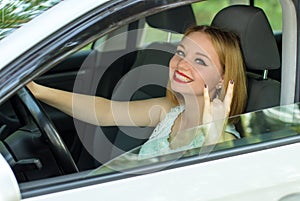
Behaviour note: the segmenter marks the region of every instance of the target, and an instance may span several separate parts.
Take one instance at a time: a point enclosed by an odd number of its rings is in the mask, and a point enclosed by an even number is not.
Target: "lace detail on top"
[[[174,123],[174,122],[178,116],[178,115],[184,111],[184,106],[178,106],[174,108],[172,108],[170,112],[166,114],[166,116],[156,127],[153,131],[149,139],[150,140],[154,139],[155,138],[160,138],[165,136],[169,136],[170,132],[171,134],[171,129]]]
[[[171,110],[166,116],[156,127],[147,142],[143,144],[140,150],[138,158],[143,159],[162,155],[191,149],[200,147],[203,145],[205,138],[203,133],[197,134],[195,138],[188,145],[180,147],[176,149],[171,149],[168,139],[171,132],[171,129],[178,115],[184,111],[184,106],[181,105],[176,107],[171,109]],[[228,124],[225,129],[225,132],[230,133],[239,139],[240,137],[239,133],[235,130],[235,126],[232,124]]]
[[[171,109],[171,110],[166,116],[156,127],[150,137],[148,141],[143,145],[142,146],[139,153],[139,159],[143,159],[157,156],[172,153],[186,150],[194,148],[199,147],[204,143],[204,136],[202,133],[196,136],[188,145],[180,147],[176,149],[171,149],[170,146],[168,139],[171,132],[171,129],[178,115],[184,111],[184,106],[178,106],[176,107]]]

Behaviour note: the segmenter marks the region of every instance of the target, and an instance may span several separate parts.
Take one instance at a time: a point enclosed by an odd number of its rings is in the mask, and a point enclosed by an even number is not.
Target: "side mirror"
[[[0,170],[1,168],[0,175],[0,184],[1,188],[0,193],[0,200],[11,201],[20,201],[21,197],[21,195],[17,180],[16,179],[12,170],[7,162],[0,153]]]

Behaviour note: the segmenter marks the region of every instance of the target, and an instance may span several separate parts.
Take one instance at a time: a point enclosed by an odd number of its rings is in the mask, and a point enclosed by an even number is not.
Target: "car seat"
[[[279,81],[268,78],[268,71],[276,70],[280,68],[280,57],[275,38],[270,25],[266,16],[262,9],[256,7],[244,5],[232,5],[234,6],[227,7],[217,13],[212,22],[212,26],[215,26],[235,32],[239,37],[247,74],[247,79],[248,99],[245,112],[253,111],[280,105],[280,83]],[[261,72],[261,74],[254,73],[252,72]]]

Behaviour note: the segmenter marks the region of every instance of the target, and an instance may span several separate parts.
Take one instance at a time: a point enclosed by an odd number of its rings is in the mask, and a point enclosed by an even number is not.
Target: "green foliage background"
[[[200,2],[193,5],[193,9],[196,15],[198,25],[199,24],[210,24],[210,23],[217,11],[221,10],[221,9],[230,5],[237,4],[244,4],[248,5],[250,1],[246,0],[209,0],[201,2]],[[282,30],[282,13],[281,6],[279,0],[255,0],[255,6],[262,8],[266,14],[273,30],[278,31]]]
[[[61,0],[0,0],[0,39],[1,39],[24,23],[28,22],[29,20],[38,15],[47,9],[51,7],[60,1]]]

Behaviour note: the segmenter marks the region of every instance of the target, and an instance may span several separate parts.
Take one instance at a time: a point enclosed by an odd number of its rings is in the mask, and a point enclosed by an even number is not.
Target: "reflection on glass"
[[[246,114],[241,116],[242,121],[240,122],[243,126],[243,136],[247,137],[249,136],[258,135],[277,132],[282,131],[287,129],[297,131],[299,128],[300,116],[299,107],[299,103],[294,105],[289,105],[278,107],[271,108],[256,112]]]
[[[157,171],[161,168],[165,168],[170,165],[177,163],[177,161],[186,158],[192,158],[203,159],[211,153],[238,147],[250,145],[297,135],[300,131],[300,103],[289,105],[276,107],[250,113],[244,114],[234,118],[240,118],[237,128],[241,135],[242,139],[224,142],[211,146],[202,147],[194,149],[176,152],[171,154],[164,155],[141,160],[138,157],[140,146],[112,160],[91,172],[91,175],[103,174],[116,172],[124,172],[129,173],[142,174],[153,171]],[[204,126],[199,126],[195,128],[189,129],[189,131],[202,131]],[[146,168],[155,165],[154,168]]]

